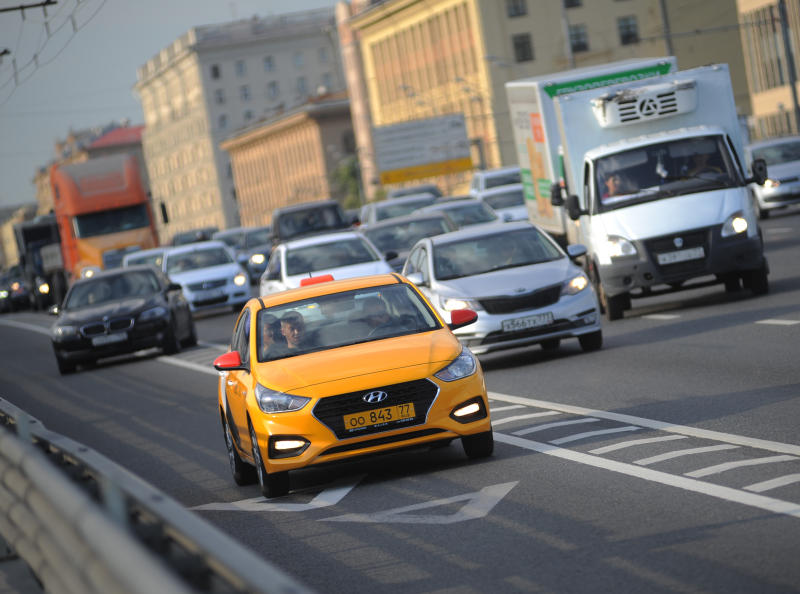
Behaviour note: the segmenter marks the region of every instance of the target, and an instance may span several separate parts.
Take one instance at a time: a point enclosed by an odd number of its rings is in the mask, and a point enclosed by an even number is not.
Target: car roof
[[[419,209],[422,212],[430,212],[443,211],[460,208],[467,204],[483,204],[478,198],[469,198],[468,199],[458,200],[453,200],[435,203],[429,206]]]
[[[363,239],[362,234],[357,231],[339,231],[319,234],[286,241],[278,245],[286,245],[288,249],[328,243],[332,243],[348,239],[355,238]]]
[[[223,242],[219,240],[207,240],[209,241],[196,242],[172,247],[164,254],[170,256],[177,254],[190,252],[217,247],[221,247],[227,250],[228,246]]]
[[[137,265],[126,267],[117,267],[98,271],[90,277],[80,278],[75,280],[72,285],[83,284],[97,279],[101,279],[105,277],[109,277],[121,274],[131,274],[138,271],[144,271],[153,272],[157,270],[150,265],[142,264],[137,264]]]
[[[435,245],[441,245],[460,240],[484,236],[500,234],[505,234],[512,231],[523,229],[536,229],[536,226],[527,221],[516,221],[514,222],[501,223],[490,225],[476,225],[470,226],[451,232],[431,237],[428,239]]]
[[[387,205],[393,205],[417,201],[424,198],[431,198],[435,199],[436,197],[432,192],[420,192],[418,193],[404,195],[394,198],[388,198],[385,200],[374,203],[377,207]]]
[[[313,297],[363,288],[393,284],[399,284],[405,282],[399,275],[392,273],[357,277],[339,280],[321,282],[258,297],[252,300],[248,304],[256,301],[265,307],[279,305]]]
[[[420,220],[425,220],[440,219],[444,221],[445,217],[442,213],[435,211],[424,211],[420,210],[410,214],[383,220],[363,225],[358,228],[361,230],[370,230],[383,228]]]
[[[160,246],[162,247],[150,248],[131,252],[125,255],[124,258],[132,258],[140,256],[145,256],[153,254],[166,252],[168,250],[175,249],[171,246]]]
[[[515,183],[513,184],[508,184],[494,187],[489,189],[483,190],[480,192],[480,196],[483,197],[489,196],[497,194],[501,194],[517,190],[523,190],[523,183]]]
[[[327,200],[313,201],[294,204],[276,208],[273,211],[273,219],[276,214],[308,209],[316,207],[333,205],[340,206],[339,202],[332,199]]]

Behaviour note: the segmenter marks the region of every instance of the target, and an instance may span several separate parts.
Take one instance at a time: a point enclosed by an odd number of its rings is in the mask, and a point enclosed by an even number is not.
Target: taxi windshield
[[[393,284],[330,294],[262,309],[258,312],[256,321],[258,362],[263,362],[399,336],[431,331],[442,327],[433,313],[413,289],[405,284]]]

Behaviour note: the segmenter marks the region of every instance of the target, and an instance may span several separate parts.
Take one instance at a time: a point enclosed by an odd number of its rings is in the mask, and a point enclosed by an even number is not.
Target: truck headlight
[[[728,237],[746,232],[748,228],[748,223],[742,212],[737,212],[728,217],[728,219],[723,224],[721,232],[722,237]]]
[[[607,246],[608,252],[611,258],[620,258],[637,256],[637,251],[632,242],[620,236],[611,235],[607,237]]]
[[[247,282],[247,277],[244,273],[239,273],[234,276],[233,281],[235,285],[240,287],[245,285]]]
[[[296,411],[302,409],[311,399],[306,397],[298,396],[272,390],[257,383],[255,392],[257,404],[262,411],[266,413],[275,413]]]
[[[471,375],[476,371],[477,365],[475,358],[467,347],[463,347],[461,352],[458,357],[442,370],[434,374],[434,376],[444,381],[449,382],[457,380]]]
[[[585,274],[581,273],[563,284],[562,286],[561,295],[574,295],[585,289],[589,283],[588,279]]]

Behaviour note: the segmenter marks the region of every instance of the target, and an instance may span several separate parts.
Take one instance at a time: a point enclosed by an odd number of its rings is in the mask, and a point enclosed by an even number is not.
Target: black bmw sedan
[[[52,342],[59,371],[62,375],[74,371],[78,364],[93,364],[100,358],[129,353],[153,347],[160,347],[165,354],[174,354],[183,346],[194,346],[197,341],[195,325],[187,302],[179,284],[172,283],[164,273],[149,266],[134,266],[105,271],[75,282],[69,290],[61,307],[52,307],[51,312],[59,316],[52,328]]]

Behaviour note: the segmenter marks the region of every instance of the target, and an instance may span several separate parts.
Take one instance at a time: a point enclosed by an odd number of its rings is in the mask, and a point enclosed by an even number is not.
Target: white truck
[[[759,159],[752,164],[753,177],[747,178],[741,127],[737,116],[727,64],[718,64],[676,72],[674,58],[637,68],[654,74],[637,77],[631,61],[601,66],[594,78],[589,68],[553,76],[513,81],[506,86],[521,168],[530,167],[536,200],[528,200],[530,219],[560,239],[587,246],[586,267],[609,320],[621,318],[632,299],[722,281],[727,291],[736,291],[743,285],[757,295],[768,292],[768,266],[763,253],[763,243],[747,184],[764,183],[767,165]],[[560,85],[568,90],[564,93],[551,92]],[[615,71],[625,82],[602,85],[615,82]]]

